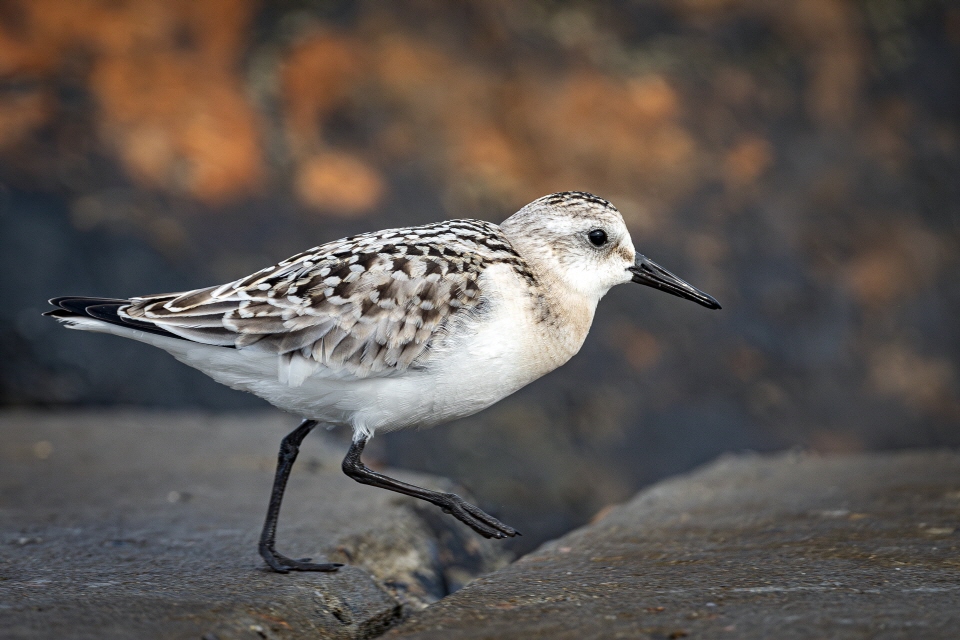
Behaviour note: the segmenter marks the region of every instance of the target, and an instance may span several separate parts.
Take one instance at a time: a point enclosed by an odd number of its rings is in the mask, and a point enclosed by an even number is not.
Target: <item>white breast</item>
[[[480,282],[485,298],[485,311],[477,320],[452,323],[447,336],[432,347],[424,370],[407,372],[402,376],[365,381],[370,383],[371,389],[361,391],[365,385],[356,385],[356,391],[365,397],[358,399],[352,422],[356,431],[394,430],[412,426],[426,427],[446,422],[478,412],[563,364],[579,350],[585,336],[558,331],[556,326],[543,322],[536,297],[532,296],[529,286],[507,265],[496,265],[487,269]]]

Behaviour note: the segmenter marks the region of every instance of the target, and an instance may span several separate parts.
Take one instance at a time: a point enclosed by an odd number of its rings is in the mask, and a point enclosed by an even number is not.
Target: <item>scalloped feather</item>
[[[232,283],[184,292],[134,298],[118,311],[122,317],[151,324],[175,335],[204,344],[268,350],[279,355],[278,378],[296,387],[321,366],[361,378],[396,373],[425,362],[431,343],[454,315],[475,313],[481,301],[480,276],[491,264],[507,263],[532,285],[533,275],[497,225],[475,220],[457,220],[363,234],[316,247]]]

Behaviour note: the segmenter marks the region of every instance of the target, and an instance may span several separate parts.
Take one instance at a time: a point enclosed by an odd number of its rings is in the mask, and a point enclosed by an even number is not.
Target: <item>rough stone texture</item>
[[[0,635],[4,638],[217,638],[221,640],[294,637],[365,638],[377,635],[408,613],[438,599],[475,576],[506,563],[501,547],[483,540],[438,511],[392,493],[357,484],[340,473],[341,449],[321,436],[312,435],[304,442],[281,515],[278,548],[292,557],[311,556],[350,563],[335,574],[277,574],[267,571],[255,550],[281,437],[297,423],[279,415],[219,416],[125,412],[70,413],[0,412]],[[443,480],[399,472],[397,476],[425,486],[443,487]]]
[[[725,458],[694,474],[660,483],[595,523],[548,544],[505,569],[485,577],[413,617],[383,636],[392,640],[642,638],[957,638],[960,633],[960,453],[943,451],[827,457],[793,454]]]

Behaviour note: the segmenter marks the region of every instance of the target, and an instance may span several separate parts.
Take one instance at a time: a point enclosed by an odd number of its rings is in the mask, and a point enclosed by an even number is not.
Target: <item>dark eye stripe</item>
[[[606,232],[601,229],[594,229],[588,233],[588,238],[592,244],[598,247],[602,246],[606,243],[608,238]]]

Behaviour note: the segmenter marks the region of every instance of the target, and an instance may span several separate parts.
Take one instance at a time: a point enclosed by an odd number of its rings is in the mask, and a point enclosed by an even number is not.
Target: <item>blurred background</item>
[[[477,416],[429,431],[377,437],[371,444],[371,459],[457,478],[486,506],[525,532],[519,551],[566,531],[653,481],[733,451],[803,447],[825,452],[960,445],[960,6],[951,0],[721,0],[374,2],[303,0],[5,0],[0,9],[0,405],[51,408],[133,406],[214,411],[269,409],[265,402],[218,385],[152,348],[108,336],[68,332],[40,316],[49,297],[66,294],[117,296],[187,289],[233,280],[311,246],[357,232],[464,216],[499,222],[533,198],[559,190],[588,190],[609,199],[621,210],[641,251],[722,301],[719,313],[642,287],[618,287],[604,300],[584,350],[570,364]]]

